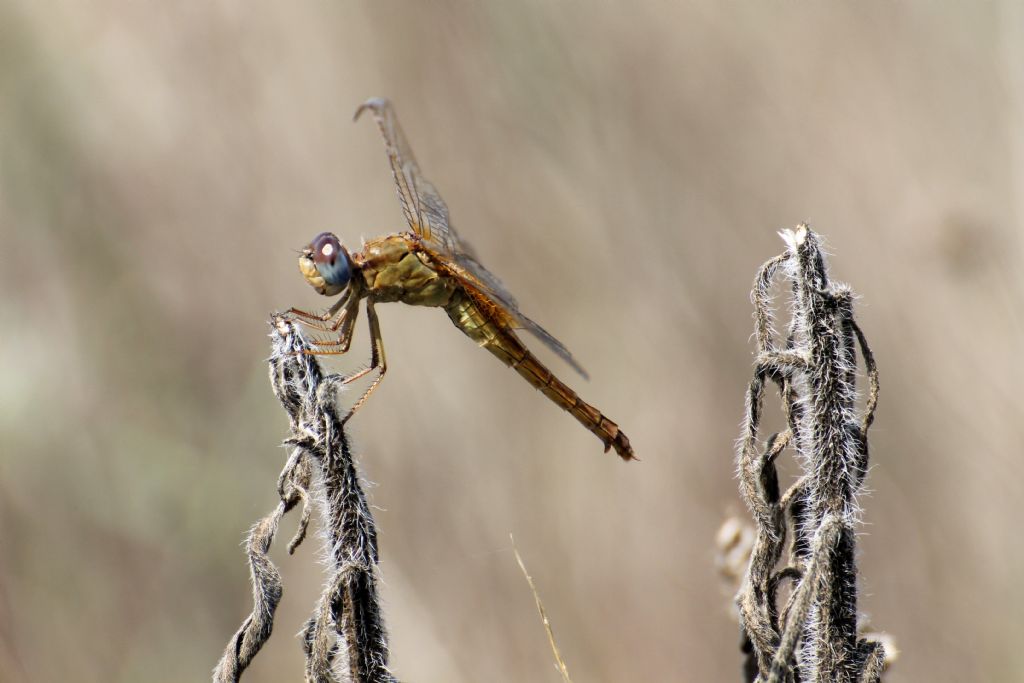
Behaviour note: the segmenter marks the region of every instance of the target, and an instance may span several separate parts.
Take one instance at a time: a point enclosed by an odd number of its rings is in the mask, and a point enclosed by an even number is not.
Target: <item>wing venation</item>
[[[586,379],[587,373],[564,345],[542,327],[519,311],[518,303],[497,277],[477,261],[471,249],[461,241],[451,222],[448,207],[433,184],[424,177],[400,126],[391,103],[384,98],[373,98],[362,104],[355,113],[355,120],[366,110],[371,113],[382,135],[405,218],[412,232],[419,237],[425,250],[433,261],[477,295],[486,299],[490,315],[496,316],[496,321],[509,327],[527,330]]]

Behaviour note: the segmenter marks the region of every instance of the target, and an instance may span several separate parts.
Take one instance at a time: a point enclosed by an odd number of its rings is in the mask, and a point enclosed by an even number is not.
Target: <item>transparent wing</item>
[[[354,114],[357,120],[365,110],[371,113],[384,139],[386,150],[405,217],[411,229],[436,252],[449,258],[453,258],[465,250],[450,223],[448,207],[436,189],[422,174],[399,124],[391,103],[384,98],[372,98],[361,105]]]
[[[452,270],[456,277],[464,284],[472,288],[487,298],[494,308],[492,312],[503,323],[509,327],[521,329],[528,331],[568,364],[585,379],[589,379],[589,375],[563,344],[540,325],[521,312],[513,295],[502,285],[501,281],[474,258],[466,254],[459,254],[455,260],[455,264],[458,268]]]
[[[585,378],[587,373],[563,344],[538,324],[520,312],[517,301],[507,290],[498,278],[477,261],[473,252],[460,238],[451,225],[448,207],[434,186],[422,174],[389,101],[382,98],[373,98],[362,104],[355,113],[356,120],[365,110],[371,113],[384,139],[386,150],[405,217],[412,231],[420,237],[430,256],[464,284],[487,299],[491,308],[490,312],[497,322],[511,328],[526,329]]]

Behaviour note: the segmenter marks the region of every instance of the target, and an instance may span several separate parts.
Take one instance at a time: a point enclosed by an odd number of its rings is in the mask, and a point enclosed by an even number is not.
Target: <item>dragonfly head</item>
[[[346,289],[353,275],[353,266],[348,252],[335,235],[329,232],[323,232],[316,236],[310,244],[304,247],[299,259],[299,268],[306,280],[319,294],[333,297]]]

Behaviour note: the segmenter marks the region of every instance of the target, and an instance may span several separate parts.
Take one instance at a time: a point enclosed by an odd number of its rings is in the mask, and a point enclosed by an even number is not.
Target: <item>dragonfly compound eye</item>
[[[348,284],[352,275],[352,268],[348,253],[339,240],[333,233],[325,232],[316,236],[309,246],[307,253],[324,285],[321,293],[332,295],[342,291]]]

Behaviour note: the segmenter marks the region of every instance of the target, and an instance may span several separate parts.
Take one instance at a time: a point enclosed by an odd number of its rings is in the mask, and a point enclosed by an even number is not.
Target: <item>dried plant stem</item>
[[[320,509],[331,575],[305,630],[303,644],[306,655],[306,682],[335,683],[339,667],[347,671],[343,679],[355,683],[389,683],[396,681],[388,669],[388,647],[377,595],[377,542],[375,526],[336,407],[335,395],[339,385],[337,376],[324,375],[294,324],[276,318],[272,335],[273,353],[270,359],[270,375],[274,392],[290,416],[291,436],[284,442],[294,450],[278,482],[281,504],[251,530],[247,543],[253,587],[254,609],[230,643],[214,672],[214,683],[236,682],[271,634],[274,612],[282,595],[281,577],[267,555],[282,516],[299,502],[304,503],[298,531],[287,548],[292,553],[305,536],[310,514],[310,500]]]
[[[306,502],[311,473],[308,460],[303,451],[294,450],[279,479],[278,489],[281,501],[272,513],[255,524],[247,537],[246,548],[252,581],[254,606],[252,612],[229,643],[214,672],[213,680],[217,683],[236,683],[271,634],[274,614],[283,592],[280,573],[269,559],[268,553],[282,517],[301,500]],[[300,524],[299,534],[305,534],[304,526]]]
[[[557,645],[551,625],[540,597],[533,580],[527,569],[523,560],[515,544],[514,537],[510,535],[514,556],[533,594],[537,608],[542,620],[556,664],[556,666],[563,679],[564,683],[572,683],[564,660]]]
[[[864,335],[853,319],[851,290],[843,285],[829,282],[818,237],[805,224],[783,234],[789,249],[766,263],[757,274],[752,294],[758,350],[755,372],[747,393],[745,425],[738,456],[741,491],[758,527],[745,580],[737,598],[747,662],[744,668],[746,681],[802,681],[827,682],[879,681],[885,655],[881,645],[858,637],[855,532],[860,517],[857,497],[869,464],[867,435],[877,403],[878,374]],[[785,344],[779,348],[774,338],[770,291],[774,277],[781,269],[791,284],[793,316]],[[765,385],[770,381],[778,385],[787,421],[787,431],[770,436],[763,450],[757,447]],[[804,473],[783,495],[780,488],[774,461],[789,446],[795,450]],[[856,350],[859,345],[867,371],[869,391],[865,413],[859,420],[856,411]],[[776,600],[783,581],[795,582],[789,598],[780,611]],[[791,535],[787,563],[777,571],[787,533]]]

